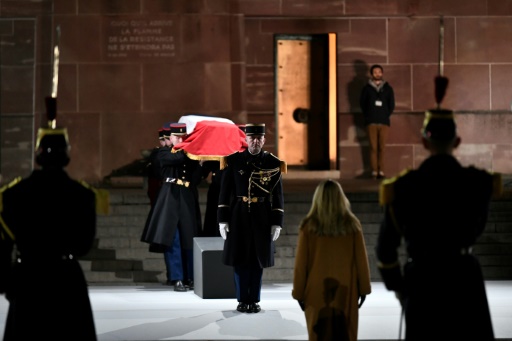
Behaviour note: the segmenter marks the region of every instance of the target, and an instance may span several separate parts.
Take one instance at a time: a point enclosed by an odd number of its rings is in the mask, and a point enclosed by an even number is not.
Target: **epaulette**
[[[287,172],[287,165],[285,161],[281,160],[280,163],[281,173],[286,174]]]
[[[227,156],[222,156],[219,161],[219,169],[222,170],[227,166]]]
[[[403,171],[398,175],[392,178],[386,179],[381,182],[379,193],[379,203],[382,207],[383,206],[392,202],[394,198],[394,186],[396,181],[401,177],[402,177],[411,171],[410,169],[407,169]]]
[[[18,183],[22,180],[22,177],[17,177],[12,180],[12,181],[0,188],[0,192],[2,192],[6,190],[7,188],[11,188],[12,187]]]
[[[267,152],[264,153],[268,153],[271,156],[278,160],[279,160],[280,164],[280,169],[281,173],[286,174],[287,172],[287,165],[285,161],[279,159],[278,157],[271,153]]]
[[[82,179],[78,182],[86,188],[94,192],[96,199],[96,213],[98,214],[107,215],[111,212],[109,211],[110,207],[110,204],[109,193],[107,190],[95,188],[84,181]]]
[[[22,177],[16,177],[9,183],[5,185],[0,188],[0,212],[4,211],[3,210],[3,192],[7,189],[12,187],[19,183],[22,179]]]
[[[239,152],[237,151],[229,155],[220,157],[219,162],[219,169],[222,170],[229,165],[228,164],[227,158]]]
[[[377,267],[380,269],[392,269],[400,266],[400,262],[398,261],[396,261],[392,263],[383,263],[379,261],[377,263]]]

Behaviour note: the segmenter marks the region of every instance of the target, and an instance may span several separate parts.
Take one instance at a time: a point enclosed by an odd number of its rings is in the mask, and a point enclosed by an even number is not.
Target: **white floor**
[[[304,316],[297,303],[291,297],[291,284],[264,284],[260,304],[263,311],[257,314],[238,313],[235,309],[237,303],[235,299],[203,299],[192,291],[184,293],[174,292],[171,287],[160,285],[134,286],[90,286],[90,295],[95,317],[97,333],[99,341],[118,340],[298,340],[308,340]],[[399,336],[399,323],[401,310],[393,294],[385,289],[381,282],[372,283],[372,294],[368,296],[360,312],[359,340],[397,340]],[[486,283],[496,339],[512,339],[512,281],[490,281]],[[4,326],[8,304],[4,297],[0,295],[0,335],[3,335]]]

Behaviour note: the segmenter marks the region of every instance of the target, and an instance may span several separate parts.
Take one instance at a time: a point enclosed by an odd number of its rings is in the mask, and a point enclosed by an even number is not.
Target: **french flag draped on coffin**
[[[238,151],[242,151],[247,148],[247,144],[245,140],[245,133],[236,125],[227,119],[196,115],[189,115],[180,117],[179,123],[187,123],[187,133],[190,133],[183,142],[174,146],[173,150],[184,150],[189,158],[197,160],[219,160],[223,157]],[[192,127],[189,132],[189,127]]]

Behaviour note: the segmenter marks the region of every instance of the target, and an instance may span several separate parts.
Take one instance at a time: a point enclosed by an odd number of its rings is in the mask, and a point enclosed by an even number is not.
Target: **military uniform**
[[[237,152],[221,160],[222,177],[218,211],[218,222],[229,222],[229,232],[225,241],[222,258],[224,264],[235,267],[235,280],[238,302],[256,303],[260,301],[262,269],[274,266],[275,243],[272,241],[271,226],[283,226],[284,212],[284,202],[281,171],[286,169],[285,163],[269,152],[261,151],[258,155],[253,155],[246,149],[242,152]]]
[[[86,280],[77,258],[85,256],[93,246],[96,230],[96,208],[97,202],[94,190],[70,178],[61,166],[66,165],[69,160],[63,147],[61,153],[52,138],[60,139],[59,133],[51,130],[49,139],[51,143],[47,146],[43,136],[41,152],[37,157],[38,163],[44,165],[42,169],[33,171],[29,177],[12,183],[1,190],[0,252],[2,268],[0,289],[10,303],[6,321],[4,340],[23,340],[40,339],[65,340],[96,340],[94,321]],[[52,307],[52,313],[43,312],[41,307]],[[12,250],[16,249],[16,261],[12,263]]]
[[[166,262],[170,263],[172,280],[193,280],[193,238],[198,236],[200,227],[197,187],[201,179],[201,168],[199,161],[190,159],[183,150],[175,150],[168,147],[163,147],[158,150],[157,159],[162,168],[163,180],[155,205],[147,219],[145,227],[140,240],[150,244],[150,252],[169,252],[171,260],[166,258]]]
[[[398,177],[383,181],[380,191],[380,202],[385,208],[385,217],[381,225],[376,250],[379,269],[387,289],[398,292],[402,299],[406,324],[406,340],[432,340],[441,338],[449,340],[494,340],[493,332],[482,272],[479,262],[471,253],[471,249],[485,229],[490,201],[493,194],[499,193],[501,186],[500,175],[470,167],[464,167],[450,154],[434,154],[425,160],[417,170],[405,171]],[[455,131],[454,123],[449,121],[434,122],[437,126],[425,136],[446,135],[448,139]],[[398,248],[404,239],[407,256],[406,264],[401,269]]]
[[[153,214],[149,218],[142,236],[142,241],[167,246],[171,246],[176,228],[179,228],[182,235],[183,244],[184,248],[192,248],[193,244],[193,237],[197,236],[198,231],[196,211],[196,207],[195,203],[197,198],[194,192],[200,180],[200,169],[199,162],[188,158],[182,150],[174,152],[171,151],[169,147],[163,147],[159,149],[158,156],[159,161],[162,165],[163,179],[162,187],[159,193]]]

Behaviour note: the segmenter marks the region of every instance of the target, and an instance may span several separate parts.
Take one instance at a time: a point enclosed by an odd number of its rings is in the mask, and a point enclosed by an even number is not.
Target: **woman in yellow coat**
[[[296,253],[292,295],[299,303],[305,314],[309,336],[309,340],[345,340],[356,341],[358,329],[358,310],[371,290],[369,265],[361,223],[351,210],[349,201],[345,195],[339,182],[332,180],[324,180],[317,186],[309,213],[301,222]]]

